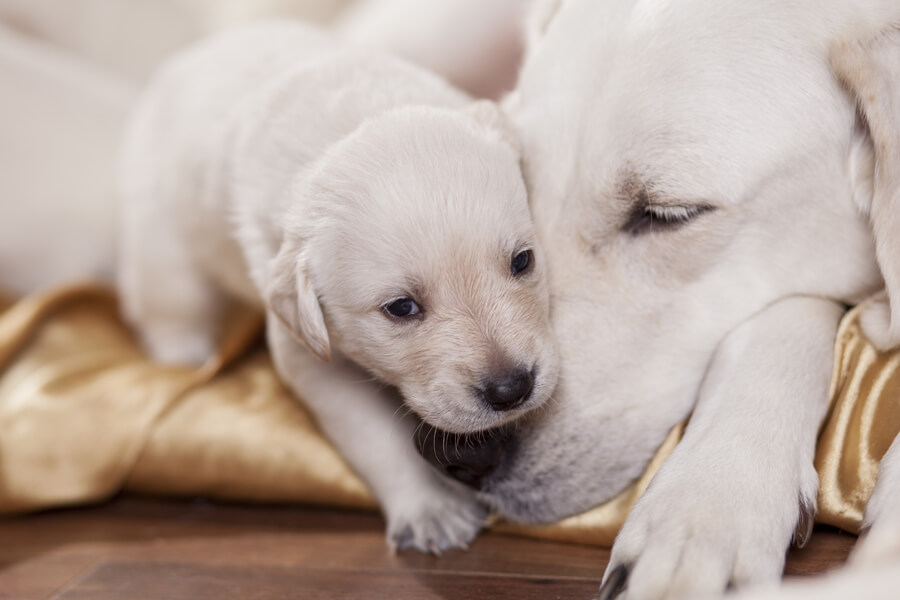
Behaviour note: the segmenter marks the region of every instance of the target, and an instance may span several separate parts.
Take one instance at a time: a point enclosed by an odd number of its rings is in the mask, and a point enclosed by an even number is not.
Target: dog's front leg
[[[615,542],[600,597],[608,599],[624,588],[628,600],[645,600],[719,593],[727,587],[777,579],[782,573],[786,548],[795,532],[800,543],[810,534],[818,481],[813,465],[817,431],[826,410],[836,330],[843,308],[827,300],[799,297],[779,301],[733,330],[718,346],[702,385],[696,407],[684,437],[636,505]]]
[[[312,411],[320,427],[352,467],[367,483],[380,505],[387,521],[388,543],[392,549],[415,548],[424,552],[438,553],[451,548],[464,548],[485,525],[487,509],[477,501],[473,492],[440,476],[416,452],[413,441],[415,423],[397,397],[366,373],[352,365],[342,364],[339,356],[329,363],[323,362],[294,340],[278,320],[270,315],[267,332],[274,363],[282,379],[296,396]]]

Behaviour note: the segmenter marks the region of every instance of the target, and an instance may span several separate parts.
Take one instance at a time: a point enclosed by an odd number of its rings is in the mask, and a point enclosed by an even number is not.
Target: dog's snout
[[[428,425],[422,425],[417,431],[415,440],[418,451],[427,461],[446,475],[474,489],[481,489],[484,482],[499,466],[503,457],[504,447],[509,439],[509,434],[501,429],[471,434],[456,434],[443,431]]]
[[[533,372],[523,368],[518,368],[499,377],[489,380],[481,390],[481,395],[490,407],[498,411],[506,411],[516,408],[528,400],[532,393],[534,380]]]

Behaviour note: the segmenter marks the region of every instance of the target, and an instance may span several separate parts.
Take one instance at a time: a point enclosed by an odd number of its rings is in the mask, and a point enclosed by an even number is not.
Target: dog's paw
[[[800,480],[786,484],[764,472],[756,472],[753,477],[739,476],[737,465],[731,473],[705,471],[696,461],[677,461],[661,470],[629,516],[614,545],[610,562],[598,598],[605,600],[618,597],[630,600],[651,600],[720,595],[728,587],[777,580],[782,573],[786,549],[793,534],[799,546],[810,536],[817,479],[811,464]]]
[[[489,514],[487,508],[479,502],[471,491],[437,481],[438,485],[422,488],[414,494],[385,507],[388,544],[392,551],[414,549],[427,553],[438,554],[451,549],[465,549],[485,525]]]

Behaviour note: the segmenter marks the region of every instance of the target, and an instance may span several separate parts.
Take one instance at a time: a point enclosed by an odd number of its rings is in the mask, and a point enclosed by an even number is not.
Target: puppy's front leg
[[[600,597],[611,597],[624,586],[628,600],[670,598],[719,593],[728,586],[777,579],[782,574],[785,551],[796,529],[797,541],[804,542],[812,524],[818,480],[813,464],[817,431],[826,410],[833,357],[833,343],[842,308],[827,300],[797,297],[778,301],[731,332],[718,347],[700,390],[697,405],[683,439],[633,509],[615,543]]]
[[[216,347],[216,329],[223,301],[222,294],[196,265],[189,241],[172,225],[172,216],[168,215],[164,206],[134,207],[126,204],[123,210],[126,214],[119,254],[119,289],[124,317],[136,330],[143,344],[153,359],[163,363],[181,365],[201,365],[214,354]],[[151,199],[141,198],[149,204]]]
[[[270,315],[268,322],[268,337],[275,365],[282,379],[313,413],[321,428],[359,475],[367,482],[386,516],[388,541],[392,549],[415,548],[425,552],[438,553],[448,549],[466,547],[485,524],[487,511],[470,490],[440,477],[415,451],[413,440],[415,424],[400,402],[366,373],[350,365],[339,363],[339,356],[331,364],[321,361],[293,339],[276,317]]]

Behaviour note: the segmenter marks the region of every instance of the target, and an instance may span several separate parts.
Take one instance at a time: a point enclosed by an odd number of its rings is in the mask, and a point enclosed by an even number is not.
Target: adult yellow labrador
[[[694,411],[684,438],[632,512],[615,544],[603,596],[624,592],[628,599],[692,597],[779,578],[792,535],[806,536],[819,482],[812,462],[817,431],[826,409],[834,334],[844,306],[887,288],[866,307],[861,321],[868,336],[883,349],[900,344],[900,5],[896,0],[702,1],[696,0],[556,0],[535,9],[529,49],[517,88],[505,105],[521,139],[532,208],[549,264],[553,322],[561,349],[561,380],[547,409],[496,436],[505,443],[456,452],[452,444],[434,462],[452,461],[451,471],[477,470],[481,497],[506,516],[525,521],[552,521],[610,499],[640,474],[672,426]],[[887,454],[866,518],[872,532],[858,551],[861,562],[900,561],[900,441]]]

